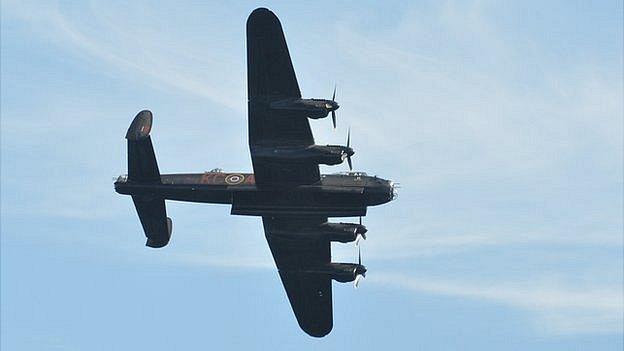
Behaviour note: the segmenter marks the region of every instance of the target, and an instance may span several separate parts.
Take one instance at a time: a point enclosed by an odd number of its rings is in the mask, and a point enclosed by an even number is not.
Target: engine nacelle
[[[329,113],[338,109],[339,105],[333,100],[319,99],[302,99],[298,98],[296,99],[285,99],[271,102],[269,106],[270,109],[277,112],[281,112],[289,114],[303,114],[312,119],[326,118]]]
[[[367,231],[366,227],[360,224],[348,223],[334,223],[326,222],[319,225],[311,226],[290,226],[280,225],[271,230],[273,235],[286,236],[303,236],[311,238],[316,238],[321,237],[329,241],[345,243],[353,242],[358,239],[358,235],[364,238]]]
[[[256,146],[251,149],[251,153],[255,159],[276,163],[282,162],[289,163],[307,163],[331,165],[336,165],[341,163],[346,159],[354,155],[353,149],[348,146],[334,145],[311,145],[309,146],[298,146],[276,147]]]
[[[360,235],[364,238],[367,231],[366,227],[360,224],[346,223],[332,223],[326,222],[320,226],[323,234],[328,240],[337,242],[346,243],[355,241]]]
[[[332,279],[337,281],[343,283],[351,282],[356,280],[358,276],[365,276],[367,270],[366,267],[360,264],[350,263],[333,263],[333,262],[321,266],[312,268],[306,271],[314,273],[318,273],[330,275]]]

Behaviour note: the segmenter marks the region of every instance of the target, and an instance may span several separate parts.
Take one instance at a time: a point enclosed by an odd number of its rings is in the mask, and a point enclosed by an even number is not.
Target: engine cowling
[[[356,241],[360,235],[364,238],[367,231],[366,227],[360,224],[350,223],[334,223],[326,222],[316,226],[290,227],[279,226],[272,230],[273,235],[278,235],[289,236],[298,235],[316,238],[321,237],[327,240],[335,242],[347,243]]]
[[[331,223],[327,222],[320,226],[324,229],[325,236],[331,241],[346,243],[356,241],[360,234],[363,238],[367,231],[366,227],[360,224],[346,223]]]
[[[360,276],[365,276],[367,270],[365,266],[361,264],[351,263],[334,263],[332,262],[319,267],[315,267],[309,270],[311,272],[325,274],[330,275],[332,279],[342,283],[352,282],[356,280]]]
[[[338,103],[332,100],[320,99],[302,99],[284,99],[271,102],[269,108],[274,111],[279,113],[290,114],[294,113],[305,114],[308,118],[315,119],[326,118],[330,112],[336,111],[339,107]]]
[[[285,147],[263,146],[254,146],[251,150],[252,156],[256,159],[266,160],[268,162],[298,162],[331,165],[341,164],[342,162],[355,154],[354,150],[350,146],[332,145],[312,145],[308,146],[291,146]]]

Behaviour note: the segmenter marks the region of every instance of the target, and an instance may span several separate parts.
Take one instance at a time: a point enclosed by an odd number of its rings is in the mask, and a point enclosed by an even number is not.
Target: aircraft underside
[[[367,207],[387,203],[396,197],[395,184],[391,181],[357,172],[342,174],[320,175],[319,164],[338,165],[346,161],[351,170],[353,150],[350,146],[350,132],[345,145],[316,145],[307,119],[331,116],[335,129],[337,104],[335,89],[331,100],[302,98],[281,25],[274,13],[262,7],[253,11],[247,22],[248,132],[253,173],[225,173],[218,170],[196,174],[160,174],[150,135],[153,117],[149,110],[139,112],[128,129],[126,136],[128,147],[128,174],[118,178],[114,185],[118,193],[131,196],[147,240],[146,245],[153,248],[161,248],[169,245],[173,226],[166,210],[165,200],[221,204],[231,205],[231,214],[262,217],[265,236],[298,324],[309,335],[319,337],[327,335],[333,329],[332,281],[357,283],[365,276],[366,270],[358,256],[358,263],[337,263],[331,261],[331,242],[356,243],[368,232],[361,222],[361,217],[367,215]],[[360,217],[360,223],[336,223],[327,221],[331,217]]]

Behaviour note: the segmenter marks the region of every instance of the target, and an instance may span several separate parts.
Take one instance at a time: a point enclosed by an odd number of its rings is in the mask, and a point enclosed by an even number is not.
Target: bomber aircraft
[[[394,182],[359,172],[325,175],[320,174],[319,164],[336,165],[347,159],[350,167],[354,150],[349,146],[315,144],[308,120],[326,117],[331,113],[335,124],[335,112],[339,107],[335,100],[335,89],[332,100],[302,98],[280,22],[274,13],[262,7],[251,12],[247,22],[248,124],[249,145],[254,173],[227,173],[217,169],[199,174],[160,174],[150,136],[153,116],[149,110],[140,111],[132,122],[126,134],[128,149],[128,174],[119,176],[113,185],[118,193],[131,196],[147,239],[146,246],[159,249],[169,243],[173,223],[166,213],[165,200],[223,204],[231,204],[231,215],[262,216],[265,235],[296,318],[301,328],[309,335],[319,337],[327,335],[333,328],[332,303],[332,280],[358,283],[367,271],[358,258],[358,263],[335,263],[331,261],[331,242],[349,243],[364,238],[367,230],[361,223],[361,217],[366,215],[367,207],[387,203],[396,197]],[[331,223],[328,217],[360,217],[360,223]]]

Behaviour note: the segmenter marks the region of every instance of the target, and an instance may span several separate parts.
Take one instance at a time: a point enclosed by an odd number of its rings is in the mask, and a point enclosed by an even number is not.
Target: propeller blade
[[[355,242],[355,245],[359,247],[359,243],[361,239],[362,239],[366,240],[366,236],[362,234],[357,234]]]
[[[362,275],[357,275],[354,281],[354,288],[358,288],[360,281],[365,277]]]
[[[361,251],[359,247],[358,248],[358,265],[361,265]]]
[[[332,110],[332,117],[333,127],[335,130],[336,126],[336,115],[335,110]]]
[[[356,235],[355,245],[358,246],[359,246],[359,241],[362,239],[366,240],[367,238],[365,234],[366,233],[360,233]],[[362,223],[362,216],[360,216],[359,219],[359,224],[361,227]]]
[[[365,232],[361,234],[363,239],[366,240],[367,238],[366,234]],[[359,224],[362,225],[362,216],[360,216],[359,219]]]
[[[332,101],[335,101],[336,91],[336,85],[335,85],[332,98]]]
[[[351,157],[352,156],[348,155],[347,159],[349,167],[349,168],[352,172],[353,168],[351,158]],[[347,147],[348,149],[350,146],[350,127],[348,130]]]
[[[348,130],[347,146],[348,148],[350,145],[350,127]]]
[[[357,288],[359,284],[359,283],[365,276],[365,271],[366,273],[365,269],[361,274],[357,274],[354,281],[354,287]],[[361,266],[361,251],[359,245],[358,248],[358,265]]]

